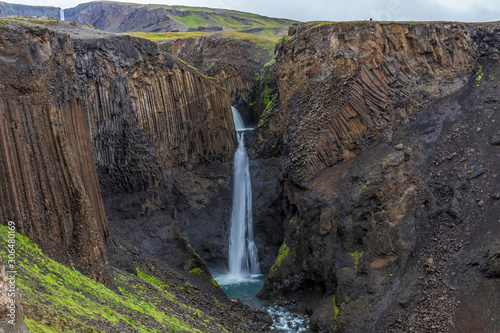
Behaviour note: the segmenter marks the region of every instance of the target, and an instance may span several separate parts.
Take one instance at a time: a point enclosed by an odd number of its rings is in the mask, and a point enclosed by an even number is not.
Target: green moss
[[[172,293],[169,284],[137,268],[137,276],[114,269],[115,283],[118,293],[83,275],[73,268],[61,264],[45,256],[35,244],[31,243],[27,237],[16,233],[16,266],[19,276],[17,284],[26,305],[25,310],[28,329],[32,332],[91,332],[100,331],[99,327],[112,327],[118,325],[128,331],[159,332],[167,332],[173,329],[178,331],[201,332],[216,328],[220,331],[225,331],[215,320],[198,309],[186,305]],[[8,230],[6,226],[0,226],[0,247],[5,250]],[[6,253],[2,251],[4,258]]]
[[[271,269],[271,271],[272,271],[276,272],[277,270],[281,265],[283,261],[284,260],[288,257],[289,253],[289,248],[286,244],[286,238],[280,247],[278,255]]]
[[[295,215],[290,221],[289,223],[291,227],[295,230],[297,235],[298,235],[300,231],[300,227],[299,223],[300,221],[300,217],[297,215]]]
[[[360,252],[356,251],[355,252],[349,253],[349,255],[352,259],[354,264],[354,270],[357,274],[357,272],[360,260],[362,257],[364,252]]]
[[[211,280],[213,285],[216,287],[220,287],[220,286],[216,280],[212,278],[212,280]]]
[[[339,313],[339,309],[336,303],[336,297],[334,296],[332,300],[333,305],[333,309],[334,319],[336,320],[338,317]]]
[[[480,82],[484,75],[483,70],[481,65],[479,65],[479,68],[477,72],[476,73],[476,86],[478,87],[480,84]]]
[[[190,274],[198,276],[203,273],[202,269],[197,267],[198,268],[195,268],[189,271]]]

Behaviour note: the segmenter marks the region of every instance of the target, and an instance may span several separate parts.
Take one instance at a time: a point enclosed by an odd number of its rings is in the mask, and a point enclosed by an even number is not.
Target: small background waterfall
[[[60,20],[63,21],[65,20],[64,11],[64,9],[60,9]]]
[[[260,273],[257,249],[254,242],[253,233],[252,196],[249,161],[244,144],[244,133],[251,128],[246,128],[237,108],[232,107],[233,116],[238,140],[238,147],[234,159],[234,173],[233,198],[231,220],[231,229],[229,243],[229,270],[223,274],[214,274],[214,277],[228,297],[238,299],[251,306],[258,307],[266,307],[269,314],[273,320],[273,327],[275,331],[294,332],[308,332],[307,321],[304,317],[288,312],[286,309],[269,304],[256,298],[257,292],[263,287],[266,276]]]

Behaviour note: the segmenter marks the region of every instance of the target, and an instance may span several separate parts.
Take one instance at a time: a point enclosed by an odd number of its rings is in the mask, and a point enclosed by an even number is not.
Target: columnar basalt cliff
[[[108,223],[100,191],[105,195],[109,215],[119,228],[121,219],[139,218],[158,214],[165,217],[169,239],[182,238],[176,228],[183,226],[191,231],[199,229],[193,223],[201,224],[210,208],[205,206],[223,196],[230,197],[230,157],[235,143],[234,128],[228,94],[181,63],[163,54],[153,42],[124,36],[119,37],[60,23],[48,30],[28,21],[24,25],[10,21],[3,27],[1,44],[2,98],[2,168],[1,209],[3,221],[16,220],[18,230],[38,243],[46,253],[111,286],[112,282],[104,246],[109,236]],[[156,243],[158,248],[150,246],[152,240],[160,235],[141,235],[143,247],[154,252],[169,245]],[[222,207],[211,213],[220,221],[219,225],[205,228],[224,230],[226,210]],[[198,249],[215,246],[213,238],[193,237]],[[182,267],[183,256],[172,253],[172,257],[178,257],[177,264]],[[131,194],[139,192],[143,194],[127,201]],[[218,252],[218,260],[224,260],[225,254]],[[195,260],[192,265],[205,265]],[[191,248],[181,245],[189,253]],[[137,229],[148,229],[142,224]],[[223,236],[215,237],[221,243]]]
[[[1,63],[1,84],[0,115],[2,129],[0,134],[2,143],[0,156],[2,185],[0,190],[2,223],[13,220],[18,231],[28,236],[40,245],[42,249],[57,259],[77,268],[86,274],[109,286],[113,285],[104,247],[109,231],[94,164],[92,144],[85,108],[72,83],[76,78],[72,56],[72,44],[69,38],[41,29],[3,28],[0,43]]]
[[[431,100],[454,92],[467,81],[475,65],[475,52],[472,47],[469,27],[464,24],[415,25],[366,23],[350,24],[313,24],[293,25],[289,32],[289,39],[280,49],[277,61],[280,102],[279,108],[286,113],[288,127],[284,135],[287,141],[285,148],[285,171],[289,178],[299,185],[321,170],[391,137],[393,127],[407,122],[415,116],[417,112]],[[308,133],[306,138],[296,133]]]
[[[184,60],[195,67],[208,76],[217,78],[217,82],[230,93],[232,105],[236,106],[247,122],[255,122],[250,105],[251,101],[251,93],[254,88],[254,79],[256,74],[271,57],[265,49],[257,47],[251,40],[234,38],[220,34],[212,34],[194,39],[178,39],[173,42],[172,49],[172,54]]]
[[[492,239],[498,238],[498,229],[494,221],[499,208],[495,185],[487,182],[498,177],[500,170],[487,156],[498,156],[498,149],[490,143],[497,130],[498,115],[491,103],[496,103],[498,66],[485,59],[498,59],[499,32],[495,25],[440,24],[314,23],[292,25],[287,41],[278,47],[277,65],[279,100],[277,107],[266,114],[258,133],[261,142],[275,141],[275,145],[283,145],[280,167],[285,213],[285,238],[260,297],[276,299],[283,297],[297,301],[298,307],[311,313],[314,325],[322,332],[394,331],[412,329],[445,331],[449,329],[468,332],[474,324],[458,320],[457,304],[471,301],[466,291],[490,284],[493,294],[499,280],[488,280],[487,274],[465,263],[488,263],[485,272],[496,267],[490,257],[494,247],[487,249],[477,244],[468,247],[475,255],[460,252],[461,247],[472,242],[470,232]],[[500,313],[494,312],[494,322],[482,325],[487,330],[497,330]],[[471,287],[468,273],[478,277]],[[456,170],[475,170],[459,176]],[[485,225],[478,226],[476,222],[480,216]],[[454,258],[454,263],[448,266],[442,264]],[[440,234],[439,238],[429,238],[429,234]],[[455,135],[461,144],[452,144]],[[488,78],[482,81],[487,66]],[[440,158],[453,161],[444,164]],[[460,293],[449,292],[460,288]]]

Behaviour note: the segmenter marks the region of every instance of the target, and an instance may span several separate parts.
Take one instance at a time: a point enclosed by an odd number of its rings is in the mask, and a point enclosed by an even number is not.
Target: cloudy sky
[[[495,21],[500,20],[500,0],[417,0],[411,1],[401,0],[279,0],[126,0],[131,2],[176,5],[201,6],[206,7],[233,9],[255,13],[268,16],[294,19],[301,21],[323,20],[340,21],[373,19],[378,20],[411,21],[427,21],[438,20],[474,22]],[[5,2],[35,5],[55,6],[65,8],[69,8],[88,1],[74,0],[8,0]]]

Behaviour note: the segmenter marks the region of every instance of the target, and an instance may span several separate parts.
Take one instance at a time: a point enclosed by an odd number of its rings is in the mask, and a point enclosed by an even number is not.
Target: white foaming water
[[[277,306],[273,306],[266,309],[273,321],[273,327],[276,331],[287,332],[309,332],[308,321],[305,317],[299,315],[288,311],[284,308]]]
[[[234,159],[234,175],[233,198],[231,221],[231,229],[229,245],[229,275],[235,277],[242,277],[260,273],[257,251],[253,238],[252,196],[249,167],[249,163],[244,144],[244,135],[243,131],[247,130],[237,109],[232,107],[233,116],[238,138],[238,147]]]
[[[235,107],[231,106],[234,122],[235,128],[237,132],[240,131],[244,130],[246,129],[244,125],[244,123],[241,116],[238,111]]]
[[[64,9],[60,9],[60,20],[63,21],[65,20]]]

